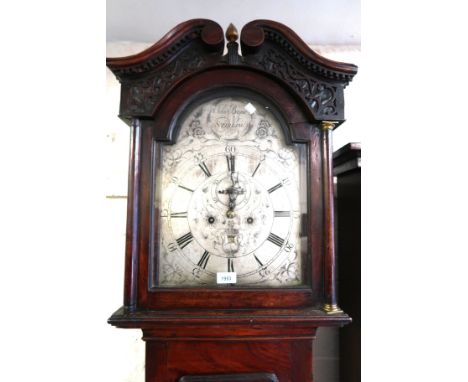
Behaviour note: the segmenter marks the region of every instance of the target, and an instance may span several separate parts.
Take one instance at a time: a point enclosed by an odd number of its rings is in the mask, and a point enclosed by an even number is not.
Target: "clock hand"
[[[231,172],[230,176],[232,184],[232,185],[225,190],[220,190],[219,193],[223,193],[221,194],[227,193],[229,197],[228,210],[225,215],[229,218],[233,218],[235,216],[234,211],[234,210],[236,206],[236,202],[238,195],[242,194],[246,191],[240,187],[239,188],[238,173],[236,178],[234,178],[234,172]]]

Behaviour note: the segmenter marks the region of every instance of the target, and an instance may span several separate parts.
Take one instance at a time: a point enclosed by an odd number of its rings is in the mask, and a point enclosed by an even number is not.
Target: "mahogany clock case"
[[[357,66],[328,60],[312,51],[291,29],[274,21],[256,20],[245,25],[241,32],[241,56],[237,39],[237,31],[231,27],[227,31],[227,54],[223,55],[224,39],[222,28],[212,20],[196,19],[181,23],[150,48],[134,56],[107,59],[107,65],[121,83],[120,117],[129,125],[131,130],[124,294],[124,305],[112,315],[108,322],[120,328],[141,328],[146,342],[146,381],[188,382],[193,381],[308,382],[313,380],[312,346],[318,326],[341,326],[350,322],[350,317],[339,309],[336,297],[336,277],[331,130],[344,121],[344,105],[343,90],[357,72]],[[243,96],[270,106],[280,123],[284,137],[289,144],[305,146],[307,201],[302,219],[301,234],[307,243],[303,258],[302,284],[298,286],[265,288],[226,286],[200,287],[162,287],[158,279],[158,249],[160,226],[160,212],[154,202],[158,176],[161,172],[161,148],[177,141],[181,118],[198,103],[210,97],[229,96]]]

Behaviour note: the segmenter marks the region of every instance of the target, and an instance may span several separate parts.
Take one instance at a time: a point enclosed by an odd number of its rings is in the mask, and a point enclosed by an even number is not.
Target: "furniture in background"
[[[333,156],[334,164],[336,212],[336,231],[338,266],[338,291],[341,308],[352,317],[353,322],[340,330],[340,382],[360,382],[361,378],[361,312],[361,304],[360,300],[361,294],[361,263],[360,259],[361,251],[361,143],[349,143],[335,152]]]

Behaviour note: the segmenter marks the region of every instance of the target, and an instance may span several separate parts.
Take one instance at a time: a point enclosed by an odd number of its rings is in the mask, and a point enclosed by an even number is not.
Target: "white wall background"
[[[154,42],[180,22],[193,18],[206,18],[215,20],[225,29],[231,21],[240,29],[244,24],[255,19],[270,19],[278,21],[292,27],[302,38],[306,43],[325,45],[333,44],[360,45],[360,0],[287,0],[233,0],[229,1],[211,0],[200,0],[194,1],[178,0],[112,0],[107,2],[107,41],[125,41]]]

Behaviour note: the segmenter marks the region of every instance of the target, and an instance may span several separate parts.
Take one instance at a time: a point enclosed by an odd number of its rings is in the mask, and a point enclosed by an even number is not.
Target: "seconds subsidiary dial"
[[[155,200],[155,211],[159,211],[160,233],[158,281],[160,286],[191,286],[216,285],[218,272],[235,272],[238,286],[293,286],[302,284],[301,257],[302,247],[300,227],[301,215],[306,208],[301,190],[306,189],[301,183],[305,151],[301,145],[287,145],[279,120],[267,105],[242,97],[223,97],[212,99],[193,108],[182,120],[176,144],[164,146],[162,152],[162,176],[158,182],[160,187]]]

